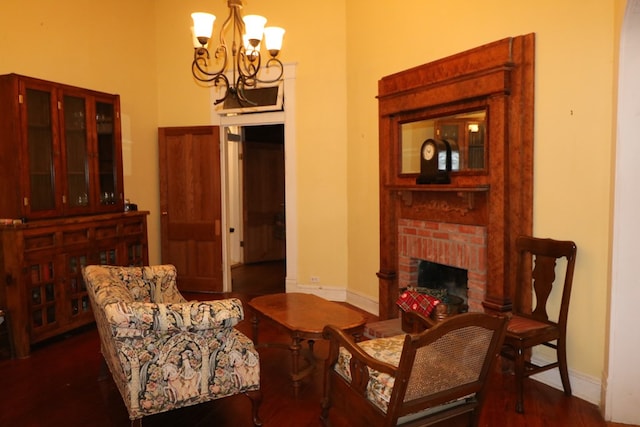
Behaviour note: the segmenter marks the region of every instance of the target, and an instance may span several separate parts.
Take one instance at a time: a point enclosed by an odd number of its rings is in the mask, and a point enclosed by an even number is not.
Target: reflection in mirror
[[[485,143],[486,135],[485,128],[486,110],[477,111],[404,123],[400,124],[401,152],[401,174],[420,173],[420,150],[423,142],[427,139],[445,139],[458,145],[459,155],[456,168],[453,164],[453,171],[476,170],[481,170],[485,168]]]

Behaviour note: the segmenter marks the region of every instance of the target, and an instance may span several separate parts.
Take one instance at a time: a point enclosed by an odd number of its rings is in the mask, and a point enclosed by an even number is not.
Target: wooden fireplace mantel
[[[533,125],[534,103],[534,33],[504,39],[382,78],[378,86],[379,116],[380,198],[380,269],[377,274],[379,282],[379,315],[381,319],[397,317],[398,275],[398,220],[414,219],[487,227],[487,278],[485,300],[481,303],[487,311],[508,311],[511,306],[510,297],[515,275],[515,260],[513,248],[516,237],[521,234],[531,234],[533,213]],[[451,184],[416,185],[416,174],[403,174],[400,170],[400,123],[421,118],[432,118],[481,109],[486,110],[486,168],[481,170],[451,173]]]
[[[406,205],[410,207],[413,203],[413,193],[428,193],[432,192],[439,193],[455,193],[460,198],[464,200],[468,210],[473,210],[475,207],[475,194],[477,193],[489,191],[489,185],[454,187],[446,185],[406,185],[404,186],[394,186],[388,187],[392,190],[396,190]]]

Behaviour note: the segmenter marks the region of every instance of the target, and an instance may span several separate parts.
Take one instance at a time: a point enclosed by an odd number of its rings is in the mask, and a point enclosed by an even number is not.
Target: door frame
[[[222,228],[225,232],[222,240],[223,248],[223,291],[228,292],[232,291],[230,256],[230,242],[228,218],[229,200],[229,183],[227,161],[227,150],[226,127],[233,126],[241,127],[278,124],[284,124],[285,181],[286,267],[285,288],[288,293],[297,289],[298,253],[298,240],[297,183],[295,178],[297,175],[295,117],[295,93],[296,63],[289,63],[284,65],[284,71],[283,75],[285,100],[282,111],[229,115],[221,115],[217,113],[213,102],[218,98],[215,88],[210,90],[211,108],[211,123],[220,127],[220,150],[222,198]]]
[[[608,332],[605,345],[606,355],[601,391],[604,401],[599,403],[606,421],[628,424],[638,424],[640,420],[637,405],[637,394],[631,393],[640,377],[640,368],[634,363],[638,348],[637,331],[631,325],[640,318],[637,313],[637,299],[631,296],[637,295],[637,278],[636,255],[640,246],[639,242],[640,230],[636,216],[640,207],[635,184],[640,175],[636,163],[640,155],[640,148],[637,143],[637,117],[640,110],[640,86],[636,77],[640,67],[640,61],[637,57],[637,49],[640,44],[640,0],[627,0],[620,36],[618,66],[617,111],[615,159],[614,173],[613,218],[611,248],[610,280],[608,317]]]
[[[223,141],[227,150],[226,167],[227,189],[226,222],[229,226],[225,229],[229,232],[228,245],[228,263],[232,267],[238,264],[244,264],[244,252],[241,244],[244,240],[244,223],[243,219],[244,207],[244,198],[240,196],[244,187],[244,166],[241,160],[244,156],[242,137],[243,127],[235,126],[220,127],[224,136]],[[234,231],[230,231],[233,227]]]

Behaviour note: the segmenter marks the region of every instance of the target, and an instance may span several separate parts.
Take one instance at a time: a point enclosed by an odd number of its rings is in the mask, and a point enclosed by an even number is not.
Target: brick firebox
[[[399,248],[398,259],[398,280],[399,288],[404,288],[410,286],[416,286],[418,277],[418,266],[420,259],[467,270],[468,302],[470,311],[483,311],[482,303],[486,295],[487,267],[487,236],[486,227],[479,226],[406,219],[399,219],[398,224],[398,242]]]

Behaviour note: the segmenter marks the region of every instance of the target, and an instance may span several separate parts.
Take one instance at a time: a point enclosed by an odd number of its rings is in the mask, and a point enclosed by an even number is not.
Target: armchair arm
[[[380,372],[395,376],[397,371],[397,367],[385,362],[376,359],[368,354],[359,346],[355,343],[351,337],[346,334],[340,329],[332,325],[326,325],[323,330],[323,338],[330,341],[329,357],[326,362],[328,366],[331,370],[337,361],[340,347],[345,348],[351,355],[350,367],[352,376],[352,385],[359,389],[364,390],[368,382],[369,374],[367,368]]]
[[[410,329],[410,333],[414,334],[423,332],[425,330],[437,325],[437,322],[430,318],[425,316],[422,314],[415,311],[410,310],[402,313],[403,319],[406,325],[408,325]]]
[[[132,302],[119,302],[106,305],[104,309],[107,320],[113,329],[126,329],[144,331],[199,330],[222,328],[231,328],[243,320],[244,314],[241,302],[235,298],[221,300],[207,301],[196,301],[180,303],[154,303]]]

